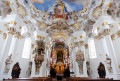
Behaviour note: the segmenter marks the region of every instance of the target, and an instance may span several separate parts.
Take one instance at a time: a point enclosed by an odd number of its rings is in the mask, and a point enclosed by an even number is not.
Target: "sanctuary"
[[[99,80],[97,81],[106,80],[120,80],[120,21],[120,0],[0,0],[0,81],[55,81],[59,80],[64,81],[68,81]]]

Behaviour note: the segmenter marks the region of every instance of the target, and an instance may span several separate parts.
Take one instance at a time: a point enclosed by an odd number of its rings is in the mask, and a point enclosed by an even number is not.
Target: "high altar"
[[[63,74],[65,71],[65,69],[69,69],[69,50],[67,49],[69,49],[66,45],[65,47],[63,42],[59,42],[55,44],[56,45],[52,47],[51,58],[51,65],[50,63],[51,68],[54,68],[56,72],[56,74]]]

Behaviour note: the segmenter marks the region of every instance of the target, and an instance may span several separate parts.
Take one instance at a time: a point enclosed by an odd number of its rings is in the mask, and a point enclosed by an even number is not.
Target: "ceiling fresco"
[[[61,0],[43,0],[41,2],[39,1],[34,0],[34,2],[33,3],[36,8],[37,9],[42,11],[46,11],[51,12],[53,11],[53,7],[55,6],[55,3],[56,5],[58,1],[59,1],[60,4]],[[65,5],[69,11],[70,12],[77,11],[81,11],[83,9],[84,5],[80,3],[77,3],[77,0],[63,0],[63,3],[65,3]],[[85,1],[87,2],[88,0]],[[80,2],[81,2],[81,1],[80,0]]]

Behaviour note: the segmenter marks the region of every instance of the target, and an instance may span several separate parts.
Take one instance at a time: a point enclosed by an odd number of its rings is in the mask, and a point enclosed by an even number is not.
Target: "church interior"
[[[93,80],[97,81],[108,80],[120,80],[120,21],[120,0],[0,0],[0,81],[74,81]]]

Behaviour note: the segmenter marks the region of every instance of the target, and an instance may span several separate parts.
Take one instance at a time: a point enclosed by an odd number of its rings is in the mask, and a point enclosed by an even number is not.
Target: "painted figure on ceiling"
[[[56,1],[58,2],[56,2],[54,7],[53,8],[54,12],[50,12],[50,17],[49,17],[50,19],[52,15],[52,19],[57,18],[62,18],[67,19],[71,16],[68,15],[71,14],[67,11],[67,7],[66,7],[64,2],[61,0],[62,1],[58,0]]]

